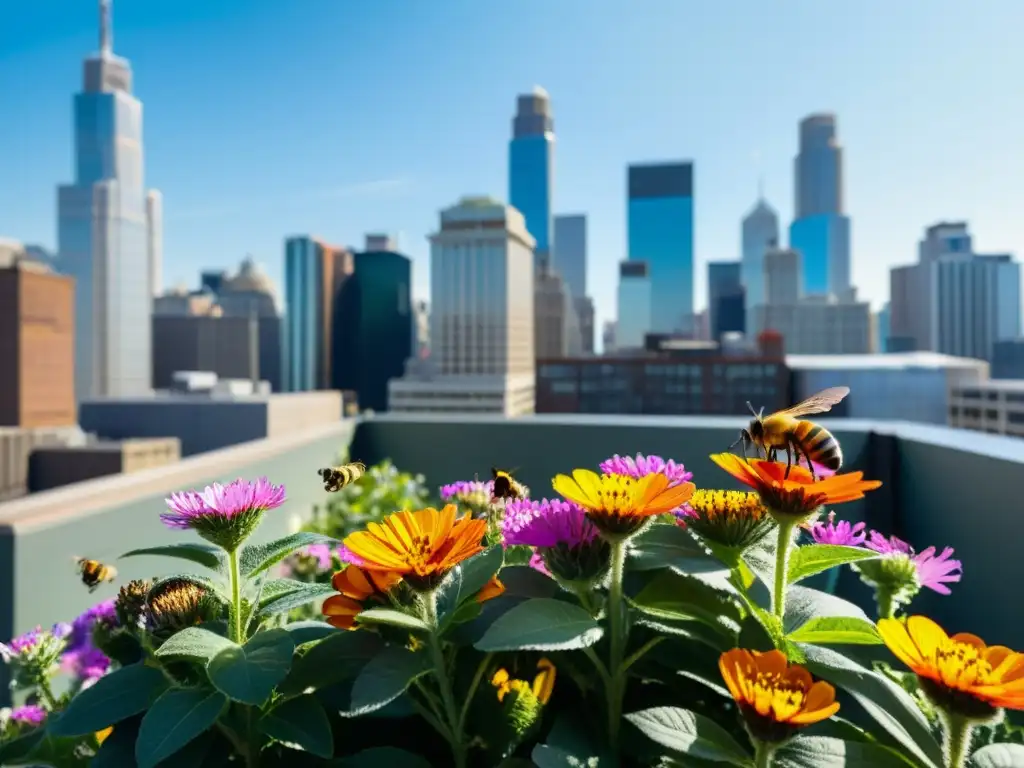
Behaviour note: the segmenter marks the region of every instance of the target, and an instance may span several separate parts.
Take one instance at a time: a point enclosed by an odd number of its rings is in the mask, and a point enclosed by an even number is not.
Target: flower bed
[[[3,765],[346,766],[659,766],[663,765],[985,767],[1024,765],[1018,731],[1002,723],[1003,710],[1024,710],[1024,655],[964,633],[950,635],[927,617],[904,613],[922,588],[948,595],[962,573],[951,548],[914,550],[907,542],[836,519],[833,507],[860,498],[880,485],[856,472],[817,477],[800,467],[721,454],[711,459],[750,490],[718,491],[715,478],[702,478],[699,491],[683,466],[651,456],[621,457],[553,478],[550,497],[493,498],[493,484],[466,480],[441,487],[442,507],[421,506],[427,495],[415,478],[402,481],[399,502],[372,483],[342,492],[361,507],[265,545],[249,542],[264,516],[285,503],[285,489],[265,479],[173,494],[162,517],[169,527],[193,531],[203,540],[127,553],[180,558],[199,572],[124,584],[115,600],[100,604],[74,622],[18,637],[0,648],[15,687],[29,702],[3,715],[0,761]],[[807,586],[808,578],[848,566],[876,591],[875,620],[851,602]],[[53,677],[63,671],[72,680],[69,692],[57,697]],[[313,606],[317,619],[294,620],[294,611]]]

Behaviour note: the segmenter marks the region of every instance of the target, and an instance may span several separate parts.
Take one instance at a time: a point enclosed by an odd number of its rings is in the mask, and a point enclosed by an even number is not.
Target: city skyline
[[[759,174],[766,178],[766,199],[779,211],[782,228],[792,220],[792,168],[798,120],[822,110],[837,114],[844,151],[844,208],[853,220],[852,281],[877,309],[886,299],[889,267],[911,261],[919,231],[930,222],[952,218],[969,219],[981,251],[1021,251],[1024,237],[1012,220],[1023,194],[1007,180],[1021,177],[1018,158],[1001,151],[1022,108],[996,97],[1015,52],[997,42],[1017,8],[959,16],[950,2],[926,19],[902,9],[886,9],[892,27],[927,32],[933,44],[915,49],[916,63],[895,51],[905,40],[857,20],[854,5],[772,15],[751,5],[743,22],[718,14],[695,20],[667,4],[661,13],[623,26],[622,8],[591,19],[572,2],[552,13],[530,56],[511,50],[516,29],[533,25],[542,7],[531,4],[492,30],[469,5],[453,4],[457,46],[440,57],[449,73],[443,103],[463,99],[458,118],[442,134],[390,119],[390,109],[373,110],[353,128],[306,126],[299,134],[279,120],[260,121],[260,106],[278,99],[283,112],[292,101],[286,91],[301,72],[304,96],[342,91],[354,97],[366,86],[339,75],[306,44],[297,64],[274,59],[276,70],[259,105],[252,89],[263,67],[241,57],[238,67],[209,68],[216,41],[231,29],[267,36],[274,30],[382,29],[378,13],[362,10],[334,12],[326,4],[310,3],[303,18],[261,5],[204,10],[192,2],[147,7],[125,0],[118,4],[118,51],[133,61],[139,97],[147,104],[147,178],[165,194],[164,287],[193,278],[204,267],[228,266],[252,251],[283,291],[281,249],[286,233],[310,230],[338,243],[358,242],[366,230],[402,231],[401,248],[413,257],[416,298],[428,296],[427,237],[438,210],[454,198],[477,190],[493,194],[506,188],[505,159],[510,100],[536,83],[548,89],[559,120],[558,189],[553,211],[585,211],[590,226],[590,280],[600,324],[614,315],[616,264],[625,256],[625,166],[676,156],[694,160],[697,176],[694,306],[704,306],[706,263],[739,258],[739,222],[752,203]],[[0,128],[0,156],[20,184],[0,184],[0,234],[55,245],[53,186],[66,178],[68,102],[78,61],[95,47],[95,3],[58,2],[66,15],[17,8],[13,44],[3,56],[22,64],[13,107],[34,117]],[[758,58],[760,73],[745,86],[736,67],[711,72],[705,84],[664,76],[714,60],[714,43],[725,38]],[[955,73],[940,54],[951,27],[988,35],[991,42]],[[803,39],[782,70],[757,46],[752,26],[776,48],[816,27],[844,26],[845,39]],[[424,14],[410,13],[398,23],[390,40],[367,34],[374,47],[408,47],[414,31],[451,35]],[[367,78],[408,110],[424,105],[392,66]],[[702,42],[689,53],[674,51],[659,28],[685,22]],[[552,40],[569,33],[591,45],[573,62],[555,53]],[[503,65],[480,73],[453,66],[491,48]],[[771,104],[751,94],[773,79],[786,87]],[[939,94],[958,87],[959,111],[938,110]],[[412,83],[435,77],[441,62],[406,71]],[[800,68],[827,49],[833,54],[819,73]],[[188,102],[173,93],[181,78],[189,80]],[[424,123],[434,125],[447,107],[433,107]],[[637,78],[659,75],[652,86],[634,87]],[[736,97],[725,103],[710,97],[723,90]],[[215,95],[225,107],[207,116]],[[897,109],[892,104],[895,92],[906,95]],[[604,63],[589,48],[603,50]]]

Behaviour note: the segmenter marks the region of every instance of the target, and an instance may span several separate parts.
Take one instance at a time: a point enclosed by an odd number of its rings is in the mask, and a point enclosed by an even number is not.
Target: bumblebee
[[[77,569],[83,584],[88,587],[90,592],[94,592],[103,582],[113,582],[117,575],[117,569],[113,567],[95,560],[80,557],[76,557],[75,560]]]
[[[803,461],[814,477],[814,463],[836,472],[842,467],[843,457],[839,443],[829,431],[819,425],[801,418],[807,415],[828,412],[851,392],[848,387],[833,387],[822,391],[791,407],[763,417],[763,408],[758,413],[748,401],[747,405],[754,417],[747,428],[741,431],[739,439],[730,446],[730,450],[741,444],[745,459],[748,445],[761,450],[768,460],[776,460],[778,449],[787,451],[787,467],[785,477],[789,476],[794,460],[799,467]]]
[[[499,469],[492,467],[493,489],[493,497],[497,499],[516,500],[524,498],[526,494],[525,488],[512,477],[512,472]]]
[[[331,468],[323,468],[317,471],[324,481],[324,487],[327,492],[336,492],[360,479],[366,471],[365,465],[360,462],[355,462]]]

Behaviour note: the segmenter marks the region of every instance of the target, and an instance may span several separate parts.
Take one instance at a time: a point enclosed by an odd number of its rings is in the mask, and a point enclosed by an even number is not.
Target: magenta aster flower
[[[111,661],[101,650],[95,647],[88,647],[65,653],[61,660],[61,669],[80,680],[88,682],[96,680],[104,676],[109,669]]]
[[[23,705],[12,710],[10,716],[10,720],[17,723],[34,727],[41,725],[45,720],[48,713],[44,708],[38,705]]]
[[[918,554],[908,542],[894,536],[886,537],[876,531],[871,531],[865,546],[880,554],[880,559],[857,562],[853,566],[861,575],[862,580],[875,588],[880,604],[891,602],[894,608],[907,603],[924,587],[943,595],[952,594],[947,584],[960,582],[962,575],[962,563],[952,557],[954,550],[948,546],[938,554],[936,547],[929,547]]]
[[[304,554],[308,557],[315,559],[320,570],[329,570],[332,566],[332,552],[330,546],[326,544],[313,544],[306,547]]]
[[[635,458],[627,456],[616,455],[600,463],[601,472],[610,475],[623,475],[635,478],[640,478],[655,474],[663,474],[669,479],[669,488],[691,481],[694,474],[686,470],[684,466],[670,459],[666,461],[661,456],[637,453]],[[671,511],[683,524],[686,518],[693,515],[693,510],[689,504],[685,504]]]
[[[821,544],[852,546],[856,547],[864,545],[866,538],[864,531],[866,523],[860,522],[852,525],[847,521],[835,522],[835,512],[829,512],[827,523],[815,522],[809,527],[809,532],[815,542]]]
[[[506,505],[502,528],[504,547],[522,545],[540,547],[555,547],[561,544],[573,546],[591,541],[599,534],[580,507],[570,502],[559,500],[538,500],[512,500]]]
[[[553,575],[546,565],[544,559],[543,555],[535,551],[531,556],[529,563],[530,567],[540,572],[549,577]]]
[[[940,554],[936,555],[936,547],[930,546],[912,558],[916,566],[919,580],[923,587],[927,587],[940,594],[948,595],[952,592],[945,584],[959,582],[962,577],[962,565],[960,560],[951,559],[954,551],[951,547],[945,547]]]
[[[167,501],[168,512],[161,514],[161,520],[170,528],[195,530],[199,535],[229,551],[234,551],[255,530],[266,511],[280,507],[285,501],[285,487],[272,485],[267,478],[263,477],[253,481],[240,479],[225,485],[215,483],[200,491],[175,492]]]

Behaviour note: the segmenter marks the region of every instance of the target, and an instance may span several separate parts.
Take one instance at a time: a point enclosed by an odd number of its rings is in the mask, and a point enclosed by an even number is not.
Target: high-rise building
[[[794,162],[795,176],[794,220],[789,229],[790,247],[801,252],[803,270],[802,289],[805,294],[830,294],[840,297],[849,297],[850,282],[850,219],[844,215],[842,181],[842,150],[838,143],[835,114],[815,114],[802,119],[799,128],[799,150]]]
[[[176,385],[175,375],[184,372],[198,372],[214,374],[220,380],[246,380],[254,382],[257,389],[261,380],[261,361],[259,338],[259,321],[257,317],[225,317],[218,306],[215,311],[205,314],[154,315],[152,323],[153,353],[153,387],[159,390],[171,390]]]
[[[797,251],[790,249],[772,249],[765,255],[763,276],[764,300],[764,305],[785,305],[797,303],[802,295],[800,290],[801,254]],[[758,332],[767,328],[759,326]]]
[[[422,359],[428,356],[430,351],[429,304],[425,301],[415,301],[413,307],[413,338],[414,352],[417,357]]]
[[[576,309],[568,287],[558,272],[543,265],[535,275],[535,354],[538,359],[560,358],[580,354],[582,345]]]
[[[753,308],[765,302],[763,279],[765,254],[779,245],[779,224],[777,214],[762,196],[754,207],[743,220],[741,226],[741,280],[745,295],[746,324],[749,329],[753,327]]]
[[[567,214],[555,216],[554,221],[555,242],[558,243],[553,262],[554,267],[567,286],[572,299],[578,299],[586,296],[587,276],[587,219],[585,214]]]
[[[367,236],[365,251],[354,254],[354,271],[343,283],[334,300],[334,340],[332,389],[356,391],[360,407],[384,412],[388,406],[388,382],[403,375],[405,363],[414,353],[412,333],[413,313],[411,292],[412,266],[409,257],[392,250],[374,250],[379,247],[392,248],[396,245],[393,240]]]
[[[616,339],[617,331],[617,323],[613,320],[609,320],[604,322],[602,330],[602,353],[606,355],[614,351],[617,347]]]
[[[399,412],[459,412],[496,413],[512,416],[533,412],[535,392],[534,363],[534,241],[520,211],[487,197],[468,197],[441,212],[440,230],[431,237],[430,356],[423,360],[411,359],[404,376],[389,383],[389,410]]]
[[[771,304],[758,307],[760,327],[781,334],[786,353],[793,355],[839,355],[866,354],[872,351],[874,343],[874,320],[869,303],[856,301],[854,296],[840,302],[833,296],[817,294],[789,304]]]
[[[536,86],[531,93],[519,95],[517,99],[517,111],[512,124],[512,138],[509,144],[509,203],[524,216],[527,229],[535,241],[535,267],[550,262],[554,247],[552,213],[554,186],[554,160],[555,134],[549,94],[542,88]]]
[[[888,346],[888,342],[890,335],[890,304],[886,303],[876,314],[875,319],[875,353],[886,353],[889,351]]]
[[[286,360],[285,389],[291,392],[330,389],[332,384],[332,333],[334,325],[333,314],[335,299],[344,282],[354,271],[352,254],[344,248],[333,246],[311,236],[295,236],[287,239],[285,245],[286,314],[285,353]]]
[[[19,427],[32,429],[75,425],[77,420],[74,368],[74,283],[70,278],[53,274],[47,266],[12,253],[15,258],[4,258],[0,264],[0,427]]]
[[[152,255],[160,250],[149,247],[159,236],[148,231],[147,203],[143,177],[142,105],[132,94],[132,73],[128,61],[113,54],[110,0],[100,0],[100,51],[84,61],[82,91],[74,98],[75,183],[58,188],[58,246],[61,271],[75,277],[75,359],[76,393],[78,398],[138,395],[151,391],[151,371]]]
[[[615,349],[644,349],[646,335],[652,332],[653,299],[654,291],[650,268],[647,262],[630,259],[619,263],[618,306],[615,334]]]
[[[628,260],[646,262],[650,281],[650,326],[647,331],[661,333],[688,333],[692,332],[694,289],[694,225],[693,218],[694,184],[693,164],[688,162],[629,165],[628,173]],[[622,327],[620,327],[619,344],[623,345]],[[620,314],[619,323],[627,320]]]
[[[595,309],[592,299],[587,296],[575,298],[574,302],[580,330],[581,352],[586,355],[592,355],[595,351]]]
[[[148,258],[150,266],[151,291],[154,298],[163,292],[163,223],[162,194],[156,190],[149,190],[146,195],[147,249]]]
[[[724,332],[745,332],[745,302],[744,289],[741,279],[741,262],[722,261],[724,262],[708,262],[708,308],[711,340],[718,341]]]

